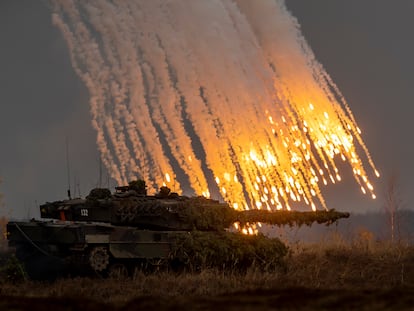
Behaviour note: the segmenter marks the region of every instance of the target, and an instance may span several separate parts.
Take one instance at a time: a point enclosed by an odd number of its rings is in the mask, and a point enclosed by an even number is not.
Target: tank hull
[[[159,265],[168,261],[174,248],[174,241],[180,236],[188,236],[189,232],[141,230],[135,227],[119,226],[102,223],[90,223],[58,221],[33,221],[29,222],[9,222],[7,226],[9,246],[16,249],[16,256],[24,265],[30,277],[36,279],[42,279],[47,275],[52,278],[56,274],[85,274],[95,272],[104,275],[110,273],[114,266],[131,273],[132,269],[140,265]],[[54,271],[44,271],[50,268]]]

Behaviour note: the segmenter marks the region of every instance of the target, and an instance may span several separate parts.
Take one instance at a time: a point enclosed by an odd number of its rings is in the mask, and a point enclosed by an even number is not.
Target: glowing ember
[[[368,178],[360,152],[375,174],[379,175],[361,137],[361,131],[340,92],[314,56],[301,34],[297,22],[286,9],[283,1],[220,0],[167,1],[162,0],[110,1],[50,0],[53,10],[53,21],[61,30],[67,42],[74,69],[89,89],[92,119],[92,123],[97,132],[97,142],[102,158],[112,177],[122,184],[138,177],[146,180],[150,190],[156,189],[157,185],[174,183],[174,189],[179,192],[181,187],[176,175],[187,176],[185,181],[197,193],[209,196],[211,190],[206,177],[213,173],[215,182],[223,197],[236,209],[246,209],[250,206],[264,210],[291,209],[292,204],[307,204],[311,210],[317,210],[317,205],[327,208],[319,187],[342,180],[337,161],[348,161],[362,191],[375,198],[374,189]],[[257,229],[252,226],[244,229],[248,233]]]

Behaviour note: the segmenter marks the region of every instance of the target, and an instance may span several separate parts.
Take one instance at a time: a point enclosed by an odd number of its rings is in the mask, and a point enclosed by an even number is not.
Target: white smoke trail
[[[90,91],[92,123],[97,132],[97,142],[104,162],[113,178],[123,183],[132,178],[143,177],[148,183],[150,190],[156,190],[162,183],[181,191],[180,183],[185,182],[198,194],[209,195],[214,181],[224,199],[237,208],[289,209],[292,202],[302,202],[316,210],[315,199],[326,208],[320,187],[330,182],[334,183],[341,180],[336,163],[337,159],[348,161],[362,190],[366,188],[374,195],[355,142],[362,148],[366,159],[377,174],[352,113],[340,92],[314,56],[301,34],[297,22],[287,10],[283,1],[263,0],[172,0],[130,1],[88,0],[50,0],[53,5],[53,20],[63,34],[69,49],[73,66]],[[211,173],[215,180],[207,181]]]
[[[70,29],[69,25],[64,23],[61,16],[57,14],[53,14],[52,19],[54,23],[62,32],[67,42],[73,66],[75,71],[85,83],[90,92],[90,98],[92,121],[92,125],[97,132],[97,144],[101,154],[102,160],[104,164],[113,178],[120,182],[122,179],[121,175],[109,148],[106,142],[103,126],[103,118],[100,114],[104,96],[103,90],[99,86],[99,82],[95,79],[99,72],[99,66],[103,63],[96,51],[96,44],[92,38],[86,37],[81,26],[76,25],[77,31],[76,36],[74,30]],[[74,3],[70,1],[60,3],[61,2],[53,2],[55,11],[64,11],[72,13],[72,18],[78,18]],[[77,58],[81,58],[88,70],[87,72],[83,71],[79,65]]]

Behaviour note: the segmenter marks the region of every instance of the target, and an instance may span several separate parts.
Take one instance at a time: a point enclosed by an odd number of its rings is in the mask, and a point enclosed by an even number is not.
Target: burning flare
[[[341,181],[337,161],[346,161],[351,165],[356,181],[363,192],[376,197],[363,164],[369,164],[375,174],[379,176],[349,107],[335,84],[317,61],[301,33],[297,21],[287,10],[283,1],[252,0],[138,0],[134,1],[76,0],[50,0],[54,24],[61,30],[69,48],[73,68],[86,85],[90,93],[92,124],[97,133],[97,143],[102,159],[111,175],[120,185],[138,177],[146,180],[150,190],[155,190],[158,185],[173,186],[174,190],[180,192],[183,184],[187,184],[197,193],[209,196],[214,186],[207,176],[213,175],[216,185],[224,199],[236,209],[290,210],[295,202],[304,203],[314,210],[326,207],[320,188],[329,183]]]

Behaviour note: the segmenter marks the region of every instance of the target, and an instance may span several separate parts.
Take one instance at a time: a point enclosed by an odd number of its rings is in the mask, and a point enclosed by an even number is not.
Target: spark
[[[170,176],[167,172],[165,175],[165,177],[167,182],[170,183],[171,181]]]

